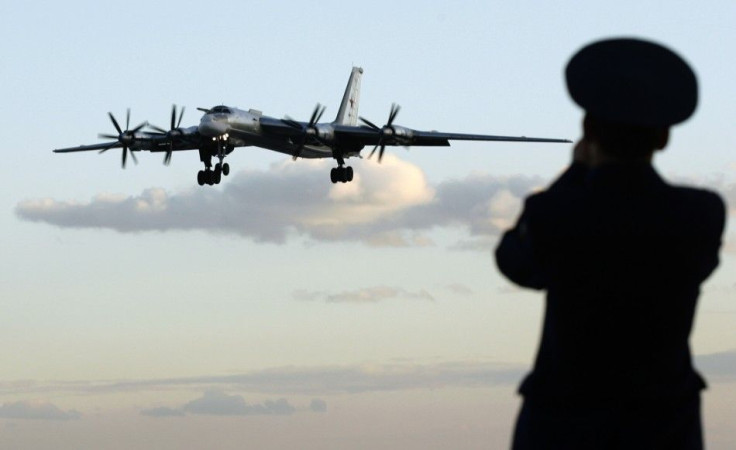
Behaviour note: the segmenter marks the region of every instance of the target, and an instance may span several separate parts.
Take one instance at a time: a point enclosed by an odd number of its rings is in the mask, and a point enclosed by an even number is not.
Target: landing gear
[[[339,166],[339,167],[331,169],[330,176],[332,183],[342,182],[343,183],[349,182],[353,180],[353,174],[354,176],[353,168],[348,166],[348,167]]]
[[[200,170],[197,175],[197,181],[200,186],[202,186],[206,184],[211,186],[212,185],[220,183],[223,175],[227,176],[230,171],[229,166],[226,162],[222,167],[218,162],[214,170],[207,168],[204,170]]]
[[[227,135],[224,136],[217,138],[217,147],[216,151],[213,155],[211,148],[204,148],[200,149],[200,158],[205,166],[205,170],[200,170],[197,175],[197,181],[200,186],[207,185],[212,185],[219,184],[223,175],[228,176],[230,172],[230,167],[228,163],[223,163],[223,160],[228,153],[232,151],[232,146],[226,145]],[[212,169],[212,156],[218,157],[219,161]]]
[[[345,167],[345,161],[342,153],[333,151],[333,155],[336,160],[338,164],[338,167],[331,169],[330,177],[333,184],[340,182],[344,183],[352,181],[354,173],[352,167]]]
[[[225,176],[228,176],[230,172],[230,167],[228,163],[217,163],[214,170],[215,172],[220,173]]]

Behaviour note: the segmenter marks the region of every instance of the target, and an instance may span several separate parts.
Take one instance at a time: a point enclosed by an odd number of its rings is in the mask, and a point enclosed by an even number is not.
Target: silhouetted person
[[[706,384],[693,368],[688,341],[701,284],[716,267],[725,218],[725,205],[717,194],[704,190],[670,185],[661,178],[651,165],[653,153],[667,146],[670,126],[688,119],[697,104],[697,85],[694,73],[680,57],[660,45],[635,39],[615,39],[592,43],[573,56],[566,69],[567,85],[573,100],[586,110],[581,141],[575,147],[572,165],[545,191],[529,196],[517,224],[504,235],[496,251],[497,266],[513,282],[529,288],[546,290],[546,308],[540,345],[534,367],[519,389],[524,399],[515,430],[513,449],[699,449],[703,446],[700,413],[700,392]]]

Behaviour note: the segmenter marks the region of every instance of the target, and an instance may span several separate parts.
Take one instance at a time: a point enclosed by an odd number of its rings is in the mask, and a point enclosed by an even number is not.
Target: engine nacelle
[[[320,141],[324,143],[329,144],[333,143],[335,139],[335,131],[333,126],[329,124],[317,124],[313,127],[316,129],[316,136]]]
[[[391,135],[386,137],[390,140],[394,141],[398,144],[408,144],[412,142],[413,136],[413,130],[400,126],[391,126],[392,131],[393,131]]]

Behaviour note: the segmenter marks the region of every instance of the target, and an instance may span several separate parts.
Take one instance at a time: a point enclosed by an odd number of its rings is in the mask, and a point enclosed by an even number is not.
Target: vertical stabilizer
[[[353,67],[339,110],[334,123],[344,125],[357,125],[360,90],[360,86],[363,69],[359,67]]]

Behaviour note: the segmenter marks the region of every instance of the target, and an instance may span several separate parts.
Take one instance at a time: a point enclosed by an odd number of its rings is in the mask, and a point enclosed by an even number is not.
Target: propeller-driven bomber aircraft
[[[198,125],[181,129],[184,107],[177,113],[176,104],[172,107],[170,129],[166,130],[145,122],[130,130],[130,110],[127,111],[125,131],[111,113],[107,113],[118,134],[99,134],[100,138],[115,139],[110,142],[53,150],[57,153],[65,153],[96,150],[102,153],[114,148],[122,148],[122,165],[125,169],[128,152],[137,164],[134,152],[143,150],[164,153],[164,164],[170,164],[173,152],[196,149],[205,168],[198,172],[197,179],[199,185],[220,183],[222,175],[228,176],[231,167],[223,159],[237,147],[256,146],[291,155],[294,160],[298,158],[334,158],[339,166],[331,170],[330,178],[333,183],[352,181],[353,168],[344,164],[347,158],[360,156],[360,151],[366,146],[373,146],[369,158],[378,150],[378,161],[381,162],[386,146],[449,146],[449,140],[569,143],[569,140],[451,133],[415,130],[393,124],[400,109],[398,105],[392,105],[386,124],[380,127],[363,117],[358,117],[358,109],[362,68],[353,67],[337,116],[332,123],[319,123],[326,107],[317,104],[308,122],[300,122],[287,117],[280,119],[266,116],[260,111],[252,109],[246,111],[222,105],[209,108],[196,108],[205,113]],[[218,160],[213,169],[212,157]]]

